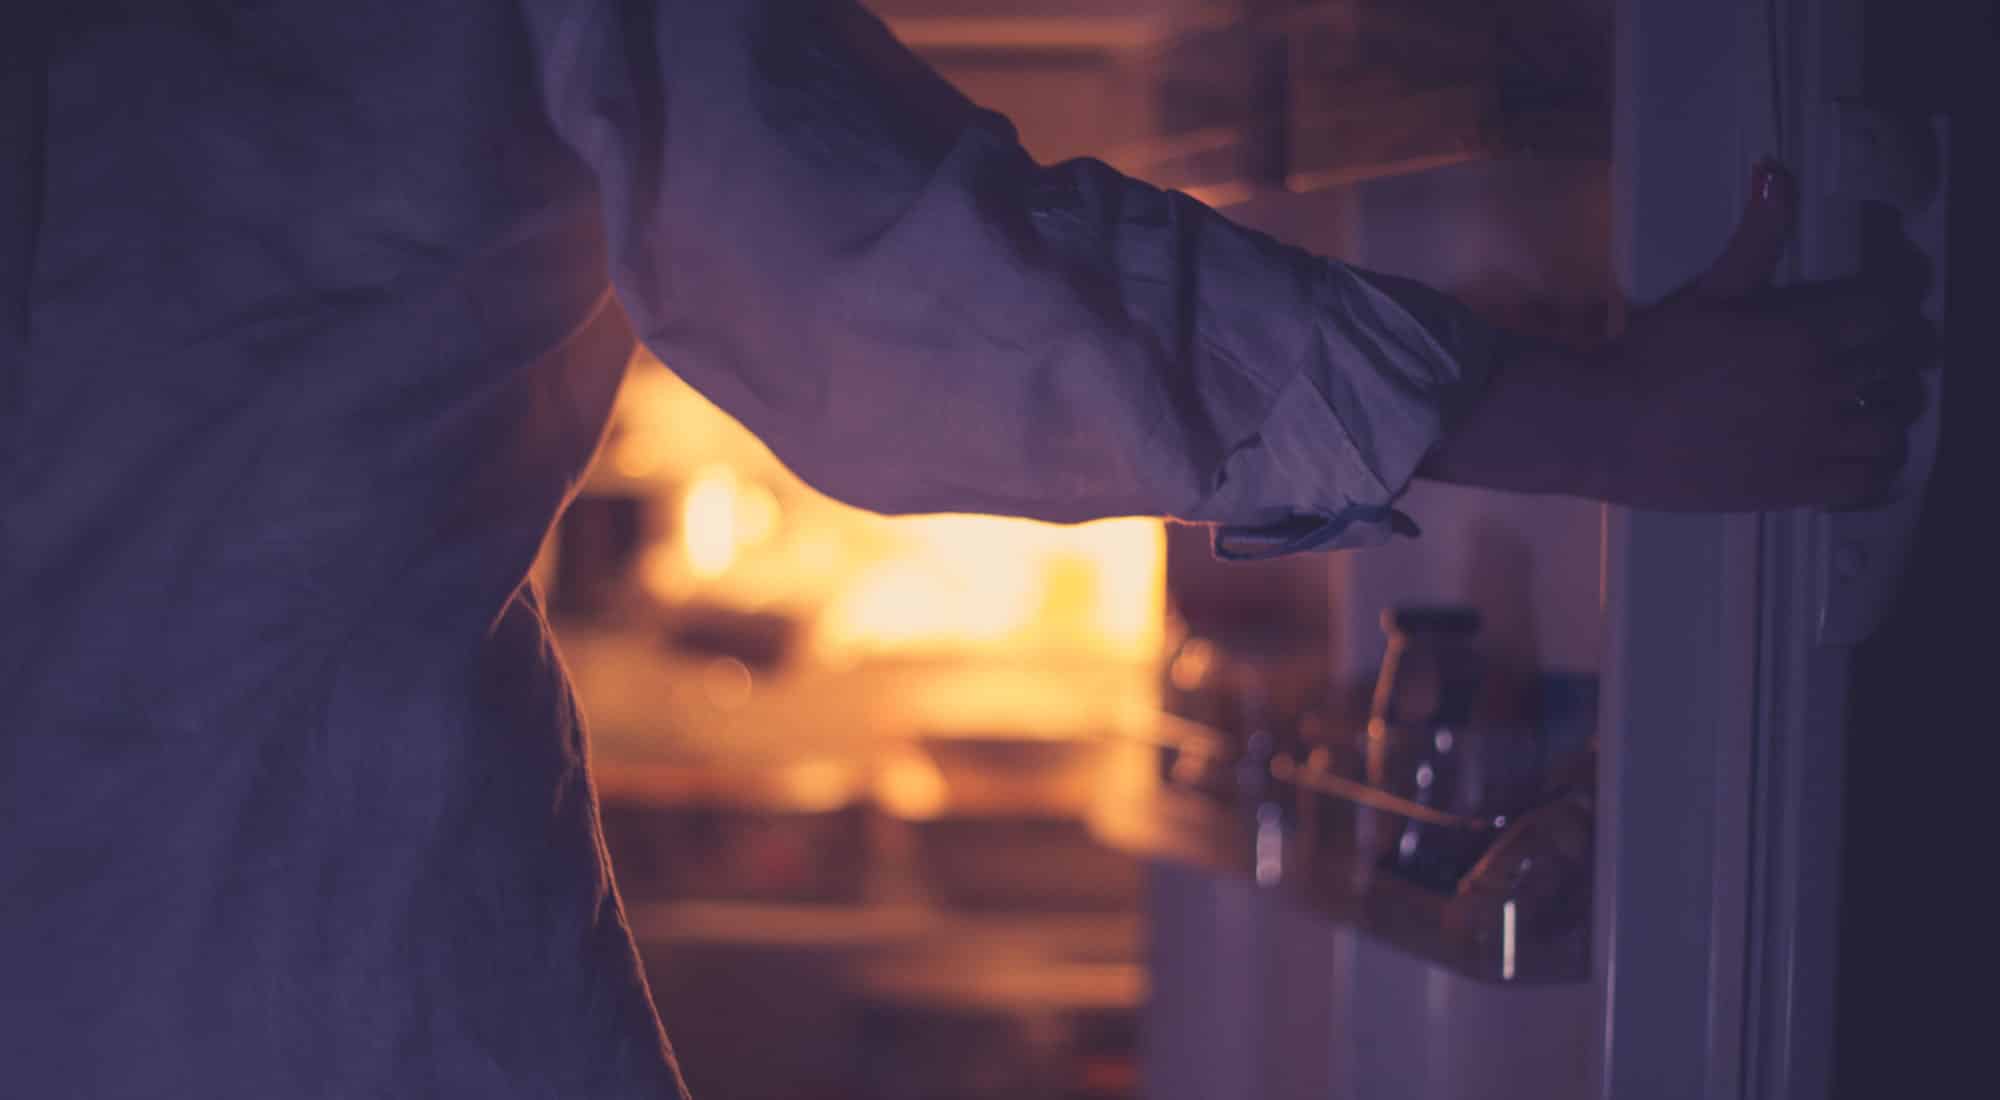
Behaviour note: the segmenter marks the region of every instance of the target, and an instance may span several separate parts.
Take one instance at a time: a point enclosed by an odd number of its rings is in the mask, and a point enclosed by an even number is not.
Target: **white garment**
[[[0,575],[0,1092],[7,1097],[656,1097],[677,1087],[605,869],[574,710],[522,576],[598,441],[633,332],[824,491],[881,511],[985,511],[1062,520],[1154,513],[1220,525],[1219,552],[1243,556],[1380,541],[1397,492],[1484,374],[1492,335],[1456,304],[1421,287],[1311,257],[1089,161],[1038,168],[996,115],[970,112],[846,0],[344,0],[78,0],[49,6],[63,24],[0,49]]]

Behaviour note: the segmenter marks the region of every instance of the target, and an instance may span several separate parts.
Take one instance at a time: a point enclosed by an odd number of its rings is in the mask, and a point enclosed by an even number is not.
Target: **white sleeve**
[[[1494,334],[1457,303],[1422,286],[1324,260],[1233,224],[1186,195],[1158,190],[1089,159],[1041,167],[1021,149],[1006,119],[970,106],[851,0],[543,0],[557,7],[534,16],[545,98],[557,129],[594,169],[611,238],[614,282],[643,340],[681,375],[757,434],[799,475],[829,495],[881,512],[976,511],[1069,522],[1116,515],[1164,515],[1217,526],[1217,552],[1240,557],[1379,542],[1400,525],[1392,505],[1433,443],[1484,380]]]

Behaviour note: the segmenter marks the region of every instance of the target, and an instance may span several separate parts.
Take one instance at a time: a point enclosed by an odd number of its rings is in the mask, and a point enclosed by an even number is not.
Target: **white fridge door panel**
[[[1374,612],[1399,600],[1501,596],[1497,637],[1546,666],[1594,667],[1603,678],[1592,982],[1547,990],[1482,987],[1341,928],[1284,910],[1274,896],[1182,868],[1155,874],[1155,961],[1162,975],[1148,1021],[1153,1055],[1150,1095],[1428,1100],[1462,1097],[1768,1100],[1825,1096],[1829,1080],[1847,648],[1819,643],[1832,522],[1816,515],[1670,516],[1420,487],[1408,504],[1429,533],[1421,543],[1338,557],[1337,676],[1363,674],[1381,652]],[[1633,302],[1655,301],[1707,267],[1736,223],[1756,157],[1778,153],[1800,174],[1806,201],[1789,278],[1847,274],[1854,251],[1813,107],[1856,90],[1859,0],[1618,0],[1614,167],[1591,203],[1553,201],[1574,165],[1462,165],[1320,197],[1269,199],[1257,215],[1285,235],[1316,227],[1321,250],[1464,292],[1517,280],[1547,286],[1588,284],[1592,217],[1611,246],[1596,268]],[[1497,582],[1479,580],[1482,536],[1488,561],[1526,561]],[[1210,913],[1233,913],[1227,945]]]

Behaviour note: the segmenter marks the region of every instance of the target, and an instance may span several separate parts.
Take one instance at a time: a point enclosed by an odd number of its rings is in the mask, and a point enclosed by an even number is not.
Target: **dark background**
[[[1950,115],[1952,140],[1945,347],[1946,388],[1939,457],[1900,600],[1884,630],[1860,649],[1852,687],[1836,1045],[1837,1098],[1930,1095],[1912,1088],[1930,1084],[1960,1096],[1990,1090],[2000,1047],[1993,1025],[2000,1019],[1989,985],[1995,918],[1996,831],[1985,809],[2000,804],[1992,759],[2000,653],[1992,610],[1996,553],[1995,426],[1996,343],[1991,325],[2000,301],[1995,204],[2000,185],[1994,138],[2000,134],[2000,62],[1993,0],[1870,0],[1866,12],[1865,97],[1892,105]]]

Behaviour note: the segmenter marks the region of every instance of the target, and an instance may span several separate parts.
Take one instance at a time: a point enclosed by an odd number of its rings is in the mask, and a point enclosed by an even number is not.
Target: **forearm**
[[[1163,515],[1216,526],[1224,556],[1255,556],[1385,541],[1394,530],[1392,504],[1460,394],[1483,378],[1489,328],[1456,303],[1414,283],[1340,266],[1240,226],[1193,200],[1126,177],[1097,161],[1036,164],[997,115],[912,110],[938,93],[935,78],[850,2],[806,6],[830,20],[825,34],[801,34],[797,4],[757,0],[730,5],[679,5],[655,55],[631,48],[609,3],[563,38],[545,82],[554,122],[597,174],[619,293],[637,332],[675,371],[750,429],[809,484],[848,503],[883,512],[986,512],[1065,522],[1119,515]]]
[[[1418,476],[1429,480],[1514,492],[1604,498],[1613,449],[1605,392],[1605,373],[1593,355],[1518,334],[1505,337],[1484,390],[1446,430],[1418,468]]]

